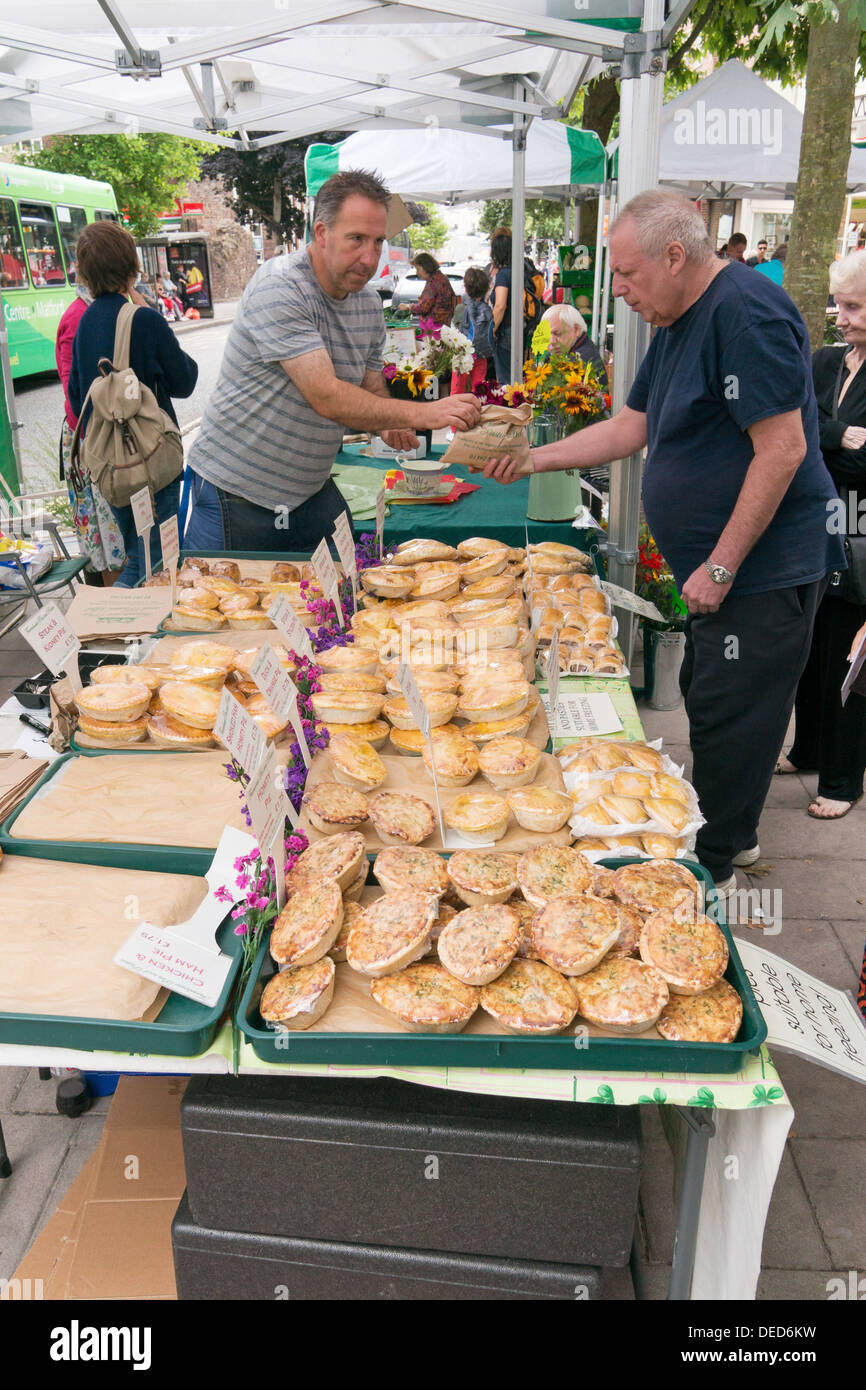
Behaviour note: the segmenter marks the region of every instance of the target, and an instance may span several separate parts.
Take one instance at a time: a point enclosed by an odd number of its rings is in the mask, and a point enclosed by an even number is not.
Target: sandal
[[[840,801],[839,804],[845,805],[845,809],[840,812],[828,814],[822,814],[812,809],[813,806],[817,806],[819,800],[835,800],[830,798],[817,797],[812,801],[807,809],[807,814],[812,818],[824,821],[834,821],[845,817],[862,799],[862,793],[860,796],[848,803]]]

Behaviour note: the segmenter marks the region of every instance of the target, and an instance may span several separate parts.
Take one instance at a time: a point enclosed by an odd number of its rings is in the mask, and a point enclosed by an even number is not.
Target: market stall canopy
[[[590,0],[575,13],[571,0],[426,0],[315,0],[305,5],[287,0],[248,0],[239,12],[235,0],[52,0],[40,6],[38,29],[24,24],[19,0],[0,0],[0,133],[27,140],[59,133],[167,132],[231,145],[269,144],[322,131],[445,127],[479,133],[504,122],[559,118],[567,112],[580,85],[622,54],[629,30],[640,26],[641,0]]]
[[[803,113],[740,61],[733,58],[663,108],[659,174],[661,183],[674,186],[693,197],[738,199],[756,196],[756,191],[792,197],[798,172]],[[848,190],[866,187],[866,150],[852,149],[848,173]]]
[[[307,193],[313,197],[327,178],[342,169],[375,169],[388,185],[408,197],[448,203],[512,195],[513,164],[509,130],[493,127],[503,137],[499,142],[443,128],[430,128],[422,131],[360,132],[335,145],[311,145],[306,156]],[[571,195],[579,185],[595,188],[604,180],[605,151],[596,132],[575,129],[557,122],[533,122],[527,135],[525,176],[527,197],[551,197]]]

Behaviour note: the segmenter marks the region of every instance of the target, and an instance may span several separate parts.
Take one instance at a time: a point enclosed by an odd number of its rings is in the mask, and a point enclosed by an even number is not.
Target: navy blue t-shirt
[[[627,407],[647,414],[647,457],[643,482],[643,499],[649,529],[673,572],[679,588],[710,555],[734,509],[754,452],[748,427],[765,418],[800,408],[808,451],[770,523],[738,570],[731,592],[747,594],[811,582],[845,565],[842,541],[828,526],[828,501],[838,496],[820,452],[808,330],[787,292],[750,268],[730,261],[680,319],[656,331],[627,399]]]

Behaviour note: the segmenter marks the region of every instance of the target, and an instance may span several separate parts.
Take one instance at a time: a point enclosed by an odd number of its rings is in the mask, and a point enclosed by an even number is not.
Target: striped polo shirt
[[[323,349],[328,353],[338,379],[360,386],[367,370],[382,371],[385,335],[382,301],[370,286],[337,300],[321,288],[305,249],[286,256],[275,257],[259,267],[245,289],[227,341],[216,387],[205,409],[202,425],[187,462],[205,480],[261,506],[297,508],[327,482],[343,438],[344,425],[323,418],[310,406],[279,363]]]

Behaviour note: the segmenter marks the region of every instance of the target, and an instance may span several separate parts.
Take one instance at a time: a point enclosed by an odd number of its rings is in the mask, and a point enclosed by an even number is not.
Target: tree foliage
[[[221,184],[229,202],[241,220],[261,221],[274,239],[292,241],[304,233],[306,189],[304,158],[309,145],[336,142],[344,137],[344,132],[324,132],[255,150],[211,149],[202,161],[202,176],[212,178]]]
[[[415,221],[407,230],[413,252],[424,251],[434,253],[440,249],[447,239],[449,229],[444,217],[433,203],[421,203],[420,207],[426,215],[426,222]],[[418,205],[410,204],[410,211],[416,209]]]
[[[526,203],[525,232],[527,238],[535,238],[541,240],[561,240],[564,232],[564,210],[562,204],[546,199],[529,199]],[[486,201],[481,215],[479,227],[482,234],[489,235],[500,225],[512,227],[512,201],[499,199]]]
[[[137,135],[63,135],[54,137],[43,149],[19,156],[19,162],[63,174],[77,175],[111,183],[118,206],[128,218],[132,234],[138,238],[158,230],[160,213],[171,210],[188,182],[198,179],[203,147],[201,143],[161,133],[145,133]]]

